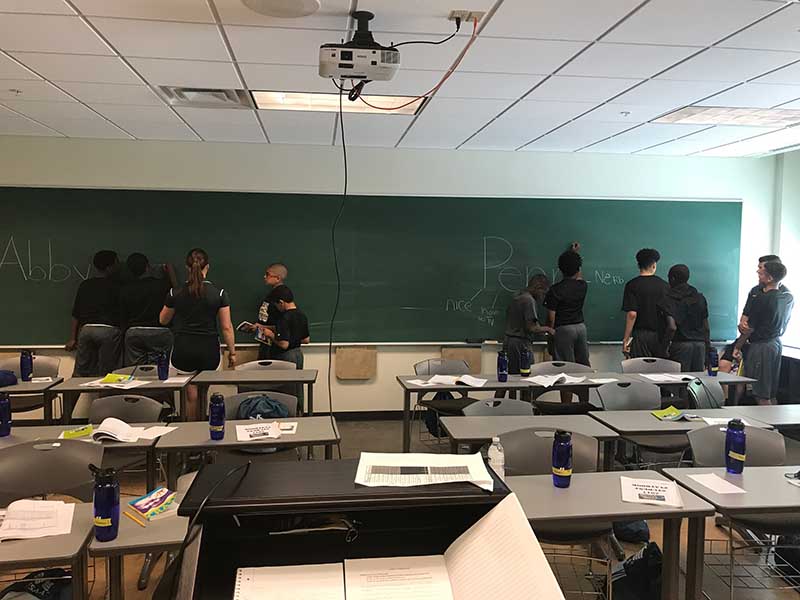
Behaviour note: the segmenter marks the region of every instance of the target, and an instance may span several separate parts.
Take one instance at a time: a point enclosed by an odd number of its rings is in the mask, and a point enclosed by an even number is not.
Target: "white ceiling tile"
[[[88,103],[99,103],[141,105],[163,105],[163,103],[150,88],[144,85],[121,85],[94,83],[68,82],[57,82],[59,86],[83,102]]]
[[[550,74],[587,45],[582,42],[577,42],[550,40],[533,40],[490,38],[479,37],[466,55],[459,68],[466,71],[533,74]]]
[[[720,106],[754,108],[771,108],[800,98],[800,85],[759,84],[755,83],[746,83],[711,97],[697,104],[704,106]]]
[[[290,65],[305,65],[319,67],[319,46],[325,43],[339,43],[345,35],[343,31],[331,30],[305,30],[255,27],[227,26],[226,31],[237,61],[243,62]]]
[[[254,111],[239,109],[220,109],[186,108],[176,110],[205,141],[235,142],[254,142],[265,143],[266,141]]]
[[[213,23],[214,19],[208,7],[206,2],[198,0],[72,0],[80,12],[87,16],[113,17],[170,21]]]
[[[620,102],[602,104],[583,117],[582,120],[586,120],[604,122],[610,122],[627,123],[632,125],[646,122],[674,109],[674,105],[639,105]]]
[[[562,76],[552,76],[535,89],[530,95],[526,96],[526,100],[556,100],[565,101],[600,102],[606,101],[641,81],[635,79],[601,78]]]
[[[131,139],[131,136],[126,133],[107,121],[99,117],[92,119],[56,119],[48,121],[46,124],[68,137],[75,138],[121,139]]]
[[[109,119],[120,124],[134,121],[139,122],[171,123],[180,121],[173,111],[165,106],[132,106],[116,104],[98,104],[91,104],[92,108]]]
[[[373,81],[364,88],[364,94],[389,95],[418,96],[427,94],[444,76],[444,72],[434,71],[427,71],[408,69],[401,69],[391,81]],[[327,84],[333,88],[332,82]]]
[[[710,45],[762,17],[779,7],[772,3],[749,0],[651,0],[608,35],[605,39],[612,42],[621,42],[651,44],[691,45],[703,46]]]
[[[141,82],[119,57],[70,54],[36,53],[14,53],[15,58],[47,79],[53,81],[67,81],[124,84],[137,84]]]
[[[800,109],[800,100],[796,101],[795,101],[781,105],[781,107],[779,108],[786,109]]]
[[[337,91],[329,78],[319,77],[317,66],[293,66],[289,68],[282,65],[239,63],[247,88],[251,90],[260,90],[333,93]]]
[[[5,79],[24,79],[37,80],[41,78],[5,55],[0,54],[0,80]]]
[[[657,124],[647,123],[640,126],[588,147],[581,152],[616,153],[633,153],[648,147],[699,131],[707,128],[707,126],[679,124]]]
[[[451,75],[439,91],[436,97],[504,99],[518,99],[544,79],[545,75],[519,75],[496,73],[479,73],[467,72],[458,70]]]
[[[335,114],[323,112],[288,111],[258,110],[258,114],[264,126],[271,143],[282,144],[297,144],[328,145],[332,143],[335,120]]]
[[[567,102],[544,102],[523,100],[517,104],[491,123],[466,143],[463,147],[473,149],[492,149],[513,150],[525,144],[587,111],[594,107],[595,103]]]
[[[755,49],[760,50],[780,50],[797,52],[800,48],[798,40],[798,29],[800,25],[800,6],[794,4],[781,11],[733,36],[729,39],[724,41],[721,45],[726,47]]]
[[[7,107],[34,119],[43,122],[54,119],[68,119],[95,118],[96,116],[91,110],[84,105],[76,102],[51,102],[3,100],[3,104]]]
[[[758,78],[753,81],[760,83],[789,84],[800,84],[800,62],[795,63],[777,70],[771,73]]]
[[[162,85],[207,88],[241,89],[242,86],[233,63],[143,58],[130,58],[131,64],[145,79],[149,84],[156,86]]]
[[[679,140],[660,145],[638,152],[639,154],[662,155],[687,155],[759,135],[773,130],[769,128],[749,127],[717,126],[690,135]]]
[[[467,43],[462,35],[440,46],[420,45],[409,45],[400,47],[401,69],[406,68],[428,70],[445,70],[450,68]],[[413,39],[421,41],[440,41],[441,36],[422,34],[414,34]],[[480,43],[479,37],[473,45],[467,56],[470,56]],[[469,69],[465,66],[468,59],[466,57],[458,69],[473,70],[481,69]],[[381,44],[390,41],[398,42],[399,38],[395,40],[385,39],[381,36]]]
[[[666,79],[729,82],[742,82],[798,60],[800,55],[785,52],[728,49],[715,47],[707,50],[681,64],[670,69],[661,76]]]
[[[345,30],[348,24],[348,17],[350,9],[350,0],[324,0],[319,11],[311,15],[300,18],[283,18],[271,17],[259,14],[245,6],[241,0],[214,0],[222,22],[227,25],[241,25],[266,26],[297,29],[320,29]]]
[[[530,144],[521,149],[527,151],[552,151],[571,152],[620,132],[630,127],[630,125],[617,122],[594,122],[581,118],[566,125]]]
[[[537,2],[530,0],[505,0],[483,30],[481,35],[508,37],[593,41],[637,6],[642,0],[559,0],[555,2]]]
[[[0,12],[11,12],[45,14],[52,14],[73,15],[76,13],[62,0],[0,0]]]
[[[413,119],[413,115],[391,115],[352,113],[345,113],[344,122],[346,142],[348,146],[394,147]],[[337,128],[336,135],[336,144],[341,145],[340,132]]]
[[[449,0],[395,0],[358,0],[358,10],[366,10],[375,13],[375,18],[370,23],[370,29],[376,32],[401,32],[409,35],[392,40],[394,43],[414,38],[413,33],[425,33],[447,35],[455,31],[455,23],[448,20],[448,15],[453,8],[464,10],[489,11],[495,0],[461,0],[457,7]],[[472,23],[462,23],[461,32],[464,36],[472,33]],[[384,36],[376,34],[376,39]]]
[[[170,123],[146,121],[131,121],[118,124],[129,133],[139,139],[156,140],[198,141],[198,137],[182,122],[177,119],[174,123]]]
[[[38,15],[1,13],[0,18],[0,48],[7,51],[22,51],[109,55],[114,54],[103,41],[77,16]]]
[[[61,137],[59,133],[23,117],[14,114],[8,111],[3,111],[0,115],[0,135],[46,136],[50,136]]]
[[[50,83],[42,80],[2,80],[0,83],[0,100],[6,99],[13,100],[38,101],[75,102],[72,98]]]
[[[437,96],[425,108],[401,143],[401,147],[432,148],[454,148],[463,142],[475,131],[495,117],[509,104],[509,100],[491,99],[471,99],[441,98]]]
[[[597,43],[589,48],[558,73],[562,75],[573,75],[580,76],[634,78],[642,79],[651,77],[670,66],[696,52],[696,48],[673,46],[635,45],[604,43]]]
[[[229,61],[230,58],[216,25],[107,18],[91,18],[90,20],[118,51],[125,57],[142,57],[221,61]]]
[[[731,85],[729,83],[719,82],[685,81],[669,80],[659,78],[646,81],[614,100],[618,103],[675,107],[680,107],[691,104],[708,96],[721,91]]]

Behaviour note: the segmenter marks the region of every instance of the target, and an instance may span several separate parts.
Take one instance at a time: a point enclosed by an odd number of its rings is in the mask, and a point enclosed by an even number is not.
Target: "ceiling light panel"
[[[109,56],[43,53],[14,53],[15,58],[51,81],[89,82],[119,84],[141,84],[141,80],[134,74],[120,58]]]
[[[655,122],[660,123],[676,123],[698,125],[728,125],[744,127],[767,127],[778,128],[800,123],[800,111],[785,109],[766,109],[704,106],[689,106],[658,118]]]
[[[414,115],[425,99],[403,96],[386,96],[362,95],[363,99],[373,107],[360,100],[352,102],[345,97],[340,99],[340,94],[284,92],[274,91],[251,91],[258,110],[298,111],[321,112],[339,112],[340,100],[343,112],[388,114],[387,112],[396,115]]]
[[[670,66],[697,52],[697,48],[667,46],[615,44],[601,42],[590,47],[562,69],[558,74],[565,75],[596,77],[610,77],[643,79],[651,77]]]
[[[5,51],[19,51],[109,55],[113,54],[110,48],[77,16],[34,15],[30,14],[11,14],[5,13],[0,20],[0,44]]]

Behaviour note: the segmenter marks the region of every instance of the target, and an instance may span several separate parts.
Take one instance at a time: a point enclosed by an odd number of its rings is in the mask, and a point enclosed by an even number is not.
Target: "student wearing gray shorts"
[[[587,282],[581,277],[582,257],[576,251],[568,250],[559,256],[558,265],[563,277],[561,281],[552,286],[545,297],[544,305],[548,310],[548,324],[555,329],[554,338],[554,360],[590,365],[586,328],[583,313],[583,307],[587,291]]]

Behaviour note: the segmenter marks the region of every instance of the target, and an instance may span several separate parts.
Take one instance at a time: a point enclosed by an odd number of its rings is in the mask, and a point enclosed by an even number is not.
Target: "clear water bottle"
[[[115,539],[118,534],[120,514],[120,488],[116,470],[112,468],[99,468],[94,465],[89,465],[90,469],[95,475],[93,504],[94,508],[94,528],[95,538],[100,542],[107,542]]]
[[[33,357],[31,351],[27,350],[23,350],[20,355],[20,375],[21,380],[27,382],[31,381],[33,373]]]
[[[157,362],[158,380],[165,381],[169,376],[169,363],[168,358],[166,352],[161,352],[158,357]]]
[[[209,420],[210,438],[213,440],[223,440],[225,432],[225,409],[224,398],[222,394],[216,393],[211,396],[209,411]]]
[[[709,376],[717,376],[719,369],[719,356],[716,348],[711,347],[708,353],[707,368],[707,372]]]
[[[745,427],[743,423],[740,419],[733,419],[728,422],[725,444],[725,459],[727,472],[733,474],[741,474],[744,467],[746,456],[746,438]]]
[[[504,350],[498,351],[497,364],[497,378],[499,382],[507,382],[508,378],[508,358],[507,354]]]
[[[520,349],[520,375],[523,377],[529,377],[531,373],[531,369],[532,355],[530,350],[526,344]]]
[[[11,402],[8,394],[0,391],[0,437],[5,437],[9,436],[11,432],[12,422]]]
[[[554,487],[565,488],[569,487],[571,482],[573,449],[570,432],[559,430],[555,432],[552,450],[552,475]]]
[[[504,462],[505,464],[504,450],[500,442],[500,438],[496,436],[492,438],[492,443],[488,451],[488,461],[491,468],[501,480],[505,481],[505,475]]]

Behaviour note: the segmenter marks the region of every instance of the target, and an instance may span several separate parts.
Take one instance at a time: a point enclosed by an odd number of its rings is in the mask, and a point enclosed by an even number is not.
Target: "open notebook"
[[[264,598],[274,600],[409,600],[563,600],[563,595],[516,496],[511,494],[452,543],[443,555],[358,559],[335,564],[276,567],[241,568],[237,572],[234,600],[254,600]]]

